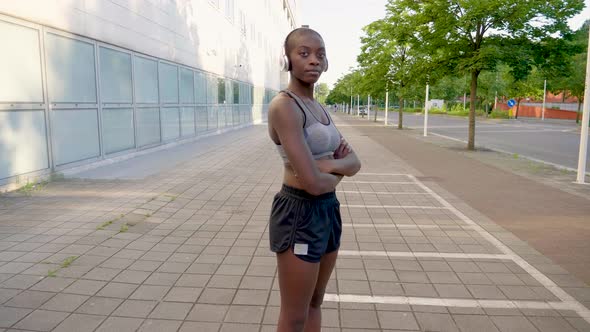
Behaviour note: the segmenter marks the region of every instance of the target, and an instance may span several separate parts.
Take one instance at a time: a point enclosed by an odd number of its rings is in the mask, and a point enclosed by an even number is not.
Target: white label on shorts
[[[299,255],[307,255],[308,253],[308,244],[295,243],[294,248],[294,254]]]

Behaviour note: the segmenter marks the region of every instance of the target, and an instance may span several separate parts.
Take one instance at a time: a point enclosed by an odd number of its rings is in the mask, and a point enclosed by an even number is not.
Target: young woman
[[[286,37],[284,45],[285,56],[283,69],[291,72],[288,88],[276,96],[270,104],[268,119],[269,136],[276,145],[284,163],[284,176],[282,189],[274,198],[269,224],[270,246],[277,255],[278,271],[281,301],[280,315],[277,332],[293,331],[321,331],[321,308],[326,286],[336,262],[342,228],[339,206],[335,193],[335,188],[344,176],[352,176],[358,172],[361,166],[357,156],[336,128],[329,114],[313,97],[314,85],[328,66],[324,42],[318,32],[308,28],[297,28]]]

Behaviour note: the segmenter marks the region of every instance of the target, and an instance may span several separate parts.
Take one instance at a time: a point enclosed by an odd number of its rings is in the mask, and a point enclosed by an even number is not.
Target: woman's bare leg
[[[310,263],[302,260],[294,255],[291,249],[277,255],[278,271],[281,302],[280,313],[277,332],[303,332],[308,315],[309,308],[318,278],[320,267],[320,263]]]
[[[320,262],[320,265],[318,277],[314,292],[310,303],[308,315],[306,322],[304,332],[321,332],[321,307],[327,284],[330,278],[332,272],[335,266],[338,253],[337,249],[336,251],[330,253],[323,256]]]

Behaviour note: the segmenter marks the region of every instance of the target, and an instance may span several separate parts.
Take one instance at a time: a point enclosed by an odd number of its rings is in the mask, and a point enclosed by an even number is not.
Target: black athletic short
[[[272,207],[269,225],[269,231],[270,247],[273,252],[280,253],[288,249],[292,249],[295,255],[304,261],[318,263],[323,255],[334,251],[339,248],[342,229],[342,222],[339,208],[340,204],[334,192],[314,196],[303,190],[284,185],[281,191],[275,195]]]

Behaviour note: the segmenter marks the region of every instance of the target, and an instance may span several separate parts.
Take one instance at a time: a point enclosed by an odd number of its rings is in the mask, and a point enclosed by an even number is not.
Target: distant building
[[[143,149],[215,133],[263,121],[268,103],[274,94],[287,84],[288,75],[279,71],[279,58],[285,35],[297,25],[297,0],[99,0],[23,1],[0,1],[0,74],[0,191],[12,184],[76,166],[90,164],[117,156],[130,156]]]

